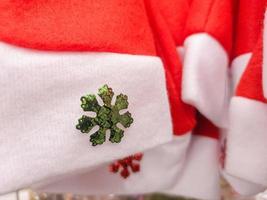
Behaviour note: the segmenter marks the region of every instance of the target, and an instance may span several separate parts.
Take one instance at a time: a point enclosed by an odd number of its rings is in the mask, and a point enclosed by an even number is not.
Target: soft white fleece
[[[225,170],[227,174],[239,179],[245,181],[250,185],[254,183],[253,191],[251,189],[247,190],[245,185],[241,182],[239,185],[234,179],[234,184],[239,193],[248,194],[257,191],[257,187],[261,189],[267,186],[267,136],[266,132],[267,128],[267,108],[265,103],[241,97],[233,97],[231,101],[230,110],[230,127],[227,136],[226,161]]]
[[[20,48],[0,43],[0,64],[1,68],[0,79],[0,153],[1,160],[0,171],[0,194],[33,185],[38,182],[50,181],[71,173],[78,173],[86,169],[90,169],[98,165],[136,152],[140,152],[171,140],[172,136],[172,128],[166,89],[164,72],[161,60],[157,57],[128,55],[112,53],[70,53],[38,51]],[[97,93],[97,89],[107,83],[117,94],[122,93],[128,95],[129,105],[128,109],[132,114],[134,121],[130,128],[126,129],[121,143],[113,144],[108,141],[100,146],[92,147],[89,142],[89,135],[82,134],[75,128],[78,118],[84,113],[80,106],[80,97],[89,93]]]
[[[228,57],[227,53],[217,40],[208,34],[204,33],[190,35],[185,41],[184,46],[184,62],[182,84],[182,99],[189,104],[190,104],[197,108],[202,114],[219,127],[227,128],[228,122],[228,114],[229,92],[229,88]]]

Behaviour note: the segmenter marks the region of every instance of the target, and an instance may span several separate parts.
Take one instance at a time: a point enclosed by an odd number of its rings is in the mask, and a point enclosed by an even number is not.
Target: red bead
[[[133,164],[132,163],[131,168],[133,172],[137,172],[140,171],[140,165],[138,164]]]
[[[134,155],[134,159],[139,161],[142,160],[143,154],[142,153],[138,153]]]
[[[131,164],[133,159],[130,157],[128,157],[124,160],[127,165],[130,165]]]
[[[117,163],[113,163],[115,164],[110,165],[110,171],[115,173],[118,172],[119,168],[119,164]]]
[[[121,171],[121,175],[123,178],[127,178],[130,174],[127,168],[125,168]]]

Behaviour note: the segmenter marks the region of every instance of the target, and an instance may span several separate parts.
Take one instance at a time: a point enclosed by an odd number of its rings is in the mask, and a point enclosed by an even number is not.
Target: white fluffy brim
[[[222,172],[224,177],[231,185],[235,190],[243,194],[244,195],[251,195],[256,194],[264,190],[265,188],[266,187],[251,182],[245,179],[231,175],[224,171]],[[231,81],[232,79],[231,85],[232,93],[234,94],[236,89],[249,61],[251,57],[252,53],[248,53],[237,56],[234,60],[231,65]]]
[[[228,105],[229,100],[228,59],[227,53],[217,40],[208,34],[204,33],[197,34],[194,34],[188,37],[185,41],[184,61],[182,85],[182,98],[185,102],[194,106],[205,116],[216,125],[219,127],[227,127]]]
[[[237,177],[236,177],[225,172],[222,172],[222,173],[224,177],[232,187],[235,191],[241,194],[243,195],[241,196],[252,196],[261,192],[265,190],[267,188],[264,186],[260,185],[250,182],[247,180]]]
[[[31,50],[0,43],[0,64],[1,68],[0,79],[0,114],[0,136],[1,140],[0,151],[1,162],[0,169],[0,194],[33,185],[38,182],[50,181],[71,173],[78,173],[106,162],[148,149],[172,140],[172,128],[163,67],[161,60],[156,57],[110,53],[66,52],[52,52]],[[110,143],[108,140],[101,146],[92,147],[89,141],[89,135],[81,134],[75,127],[79,118],[84,114],[80,106],[80,97],[89,94],[96,94],[98,89],[105,84],[107,84],[114,89],[115,96],[121,93],[128,95],[129,106],[128,110],[133,114],[134,122],[130,128],[125,129],[124,137],[121,143],[117,144]]]
[[[260,189],[267,187],[267,136],[266,132],[267,128],[267,108],[265,103],[241,97],[233,97],[231,101],[230,110],[230,127],[227,136],[226,161],[225,170],[227,174],[244,181],[246,181],[250,184],[256,184],[252,192],[250,188],[246,189],[246,186],[242,186],[235,182],[232,184],[239,193],[244,194],[250,194],[254,192],[259,192],[256,187],[258,185]]]
[[[17,200],[17,193],[15,192],[11,193],[10,193],[0,196],[0,200]]]
[[[109,172],[108,168],[109,162],[95,169],[82,174],[76,174],[63,179],[52,184],[45,185],[43,184],[36,187],[33,189],[43,192],[50,192],[54,193],[71,192],[77,194],[91,195],[108,194],[133,194],[155,192],[168,188],[173,185],[176,180],[178,179],[183,165],[190,140],[190,134],[188,133],[182,136],[175,136],[171,142],[165,144],[144,152],[144,156],[140,163],[141,171],[137,173],[132,173],[127,179],[123,179],[120,175]]]
[[[193,136],[185,162],[183,169],[174,186],[170,189],[163,193],[182,196],[206,200],[216,200],[220,199],[220,187],[219,164],[219,147],[218,140],[206,137],[200,136]]]

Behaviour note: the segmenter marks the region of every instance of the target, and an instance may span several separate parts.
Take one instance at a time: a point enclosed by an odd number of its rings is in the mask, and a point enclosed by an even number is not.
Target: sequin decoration
[[[133,155],[132,155],[116,161],[114,163],[110,164],[109,169],[110,167],[110,172],[114,173],[118,173],[120,170],[120,175],[124,178],[126,179],[127,178],[130,176],[130,172],[136,173],[140,171],[140,166],[139,162],[142,160],[143,156],[143,154],[141,153],[137,153]]]
[[[90,135],[90,141],[92,144],[94,146],[103,144],[106,140],[106,132],[109,128],[110,133],[109,141],[113,143],[120,143],[124,135],[124,130],[120,129],[117,125],[119,122],[124,128],[128,128],[133,123],[133,119],[130,112],[125,112],[124,114],[120,114],[120,111],[128,108],[128,98],[125,94],[120,94],[116,96],[116,100],[114,105],[111,104],[114,93],[112,89],[106,85],[102,86],[104,87],[99,88],[98,94],[102,100],[104,104],[103,106],[99,105],[95,95],[91,94],[81,97],[81,106],[84,111],[90,111],[96,113],[96,117],[91,117],[84,115],[79,119],[76,128],[83,133],[89,133],[94,126],[99,126],[99,130],[94,133]]]

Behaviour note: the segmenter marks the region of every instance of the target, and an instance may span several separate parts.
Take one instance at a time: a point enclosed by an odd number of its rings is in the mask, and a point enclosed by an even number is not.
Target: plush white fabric
[[[265,98],[267,98],[267,9],[266,9],[264,21],[264,25],[263,38],[263,90]]]
[[[164,192],[164,193],[184,196],[198,199],[209,200],[215,200],[220,199],[220,187],[219,164],[219,159],[218,155],[219,151],[218,140],[206,137],[200,136],[192,136],[192,139],[188,149],[189,149],[181,174],[178,178],[176,184],[169,190]]]
[[[211,36],[205,33],[201,33],[197,34],[193,34],[186,39],[184,45],[185,47],[182,86],[182,99],[186,102],[196,107],[199,111],[216,125],[220,127],[227,127],[228,119],[227,121],[228,111],[229,92],[228,85],[229,87],[228,72],[228,57],[226,52],[220,44]]]
[[[95,195],[104,194],[128,194],[145,193],[159,191],[167,188],[174,184],[175,180],[179,179],[180,172],[185,160],[185,156],[190,140],[190,134],[188,133],[183,136],[175,136],[171,142],[165,144],[144,152],[143,160],[140,163],[141,171],[137,173],[132,173],[127,179],[123,179],[120,175],[109,172],[108,168],[109,162],[95,169],[82,174],[74,175],[48,185],[42,184],[33,188],[36,190],[42,192],[50,192],[54,193],[63,192],[72,192],[76,194],[97,194]]]
[[[231,101],[230,110],[230,128],[227,136],[226,161],[225,170],[227,174],[248,182],[247,184],[255,184],[253,187],[253,191],[257,191],[256,187],[259,186],[259,189],[267,187],[267,136],[266,132],[267,128],[267,105],[261,102],[241,97],[233,97]],[[242,183],[233,183],[233,185],[237,191],[242,194],[251,194],[251,186],[248,191]]]
[[[256,194],[264,190],[265,188],[266,187],[251,182],[245,179],[239,178],[241,177],[236,177],[225,172],[225,171],[221,171],[224,177],[231,185],[235,190],[243,194],[244,195],[251,195]],[[252,53],[247,53],[239,56],[234,59],[231,66],[231,77],[232,83],[231,87],[232,89],[232,93],[234,93],[242,75],[245,70],[248,63],[251,57]],[[226,136],[227,138],[227,134],[226,132]]]
[[[232,93],[234,93],[242,75],[245,70],[248,63],[251,57],[252,53],[247,53],[236,57],[232,62],[231,67],[231,85]]]
[[[10,193],[0,196],[0,200],[17,200],[17,193],[15,192],[11,193]]]
[[[156,57],[131,55],[111,53],[75,53],[51,52],[31,50],[0,43],[0,64],[1,68],[0,79],[0,155],[1,159],[0,172],[0,194],[32,185],[38,182],[53,180],[63,176],[88,170],[98,165],[136,152],[140,152],[171,140],[172,136],[172,129],[163,68],[160,59]],[[121,143],[113,144],[108,141],[100,146],[92,147],[89,141],[89,135],[82,134],[75,128],[78,118],[85,114],[80,107],[80,97],[89,93],[97,93],[98,88],[107,83],[114,91],[116,95],[122,93],[128,95],[129,105],[128,109],[132,114],[134,121],[130,128],[125,129],[124,137]]]
[[[224,178],[228,181],[234,190],[240,193],[244,196],[251,196],[259,193],[260,192],[264,191],[267,188],[264,186],[260,185],[250,182],[247,180],[230,175],[225,172],[223,172],[223,174]]]
[[[255,197],[256,199],[254,200],[266,200],[267,198],[267,191],[264,192],[259,194]]]
[[[185,50],[183,46],[178,46],[177,49],[178,54],[182,63],[183,63],[184,59],[184,56]]]

